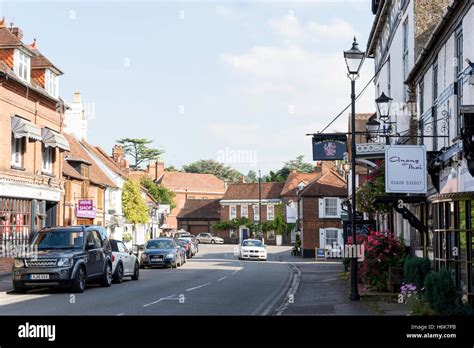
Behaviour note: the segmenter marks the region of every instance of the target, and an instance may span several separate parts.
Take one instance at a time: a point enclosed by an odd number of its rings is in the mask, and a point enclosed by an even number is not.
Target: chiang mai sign
[[[385,154],[385,191],[388,193],[418,193],[422,194],[427,192],[427,169],[426,148],[422,145],[394,145],[386,147]]]
[[[344,134],[314,134],[312,139],[313,151],[313,160],[317,161],[328,160],[328,161],[335,160],[340,160],[344,159],[344,154],[347,153],[347,136]]]

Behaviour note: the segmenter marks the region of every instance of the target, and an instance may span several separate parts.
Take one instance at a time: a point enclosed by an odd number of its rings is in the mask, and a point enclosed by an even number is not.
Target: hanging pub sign
[[[427,168],[426,149],[424,145],[393,145],[386,147],[385,154],[385,189],[386,193],[412,193],[427,194]]]
[[[344,154],[347,153],[347,136],[344,134],[314,134],[312,139],[313,149],[313,161],[321,161],[344,160]]]

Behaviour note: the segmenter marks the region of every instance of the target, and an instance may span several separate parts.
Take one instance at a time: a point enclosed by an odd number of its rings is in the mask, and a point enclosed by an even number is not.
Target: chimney
[[[114,147],[112,150],[112,158],[115,163],[121,168],[127,170],[129,169],[129,165],[128,161],[125,156],[125,152],[123,146],[121,145],[114,145]]]
[[[77,91],[74,93],[73,102],[76,103],[81,103],[81,92]]]
[[[317,161],[315,164],[313,173],[322,173],[322,161]]]
[[[11,29],[11,33],[16,36],[19,40],[22,40],[23,36],[23,32],[20,28],[16,27],[12,27]]]
[[[165,170],[164,162],[160,160],[159,160],[155,163],[156,167],[156,180],[161,177]]]

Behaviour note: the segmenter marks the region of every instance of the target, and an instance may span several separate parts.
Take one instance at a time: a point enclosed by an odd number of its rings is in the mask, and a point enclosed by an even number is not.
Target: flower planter
[[[277,246],[281,246],[282,244],[282,235],[276,235],[276,244]]]
[[[404,276],[404,272],[403,268],[395,267],[390,267],[389,269],[389,273],[387,283],[387,287],[388,291],[393,292],[398,292],[403,282]]]

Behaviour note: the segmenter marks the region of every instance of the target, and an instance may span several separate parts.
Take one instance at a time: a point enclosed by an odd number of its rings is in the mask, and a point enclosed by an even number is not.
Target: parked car
[[[201,233],[197,235],[196,239],[197,239],[199,243],[204,243],[219,244],[223,244],[224,242],[225,241],[221,238],[216,236],[214,236],[210,233]]]
[[[191,236],[184,236],[186,237],[182,237],[179,239],[184,239],[190,242],[191,244],[192,256],[193,256],[198,253],[198,246],[199,244],[196,238],[197,237]]]
[[[184,263],[183,254],[183,249],[171,238],[160,238],[147,241],[145,245],[145,249],[142,254],[140,260],[140,268],[159,266],[157,267],[171,267],[175,268],[180,266]]]
[[[133,254],[132,250],[128,250],[128,249],[122,241],[116,240],[110,240],[112,251],[112,267],[113,281],[117,283],[122,283],[123,277],[130,276],[132,280],[139,280],[139,265],[138,258]]]
[[[32,240],[31,247],[38,250],[23,257],[15,258],[12,270],[13,286],[15,292],[22,293],[29,289],[41,287],[59,287],[68,288],[73,292],[81,293],[85,290],[86,282],[99,282],[102,286],[110,287],[112,282],[112,253],[111,246],[104,228],[100,226],[74,226],[72,227],[62,227],[46,228],[39,231]]]
[[[176,238],[179,238],[184,237],[193,236],[192,234],[186,231],[182,230],[179,231],[174,234],[175,239]]]
[[[267,261],[267,248],[261,240],[253,239],[245,239],[242,243],[239,248],[239,252],[238,256],[239,260],[246,259],[254,259]]]
[[[193,254],[193,246],[191,241],[187,238],[183,238],[177,238],[176,240],[177,244],[181,245],[185,249],[185,253],[187,258],[192,258]]]

